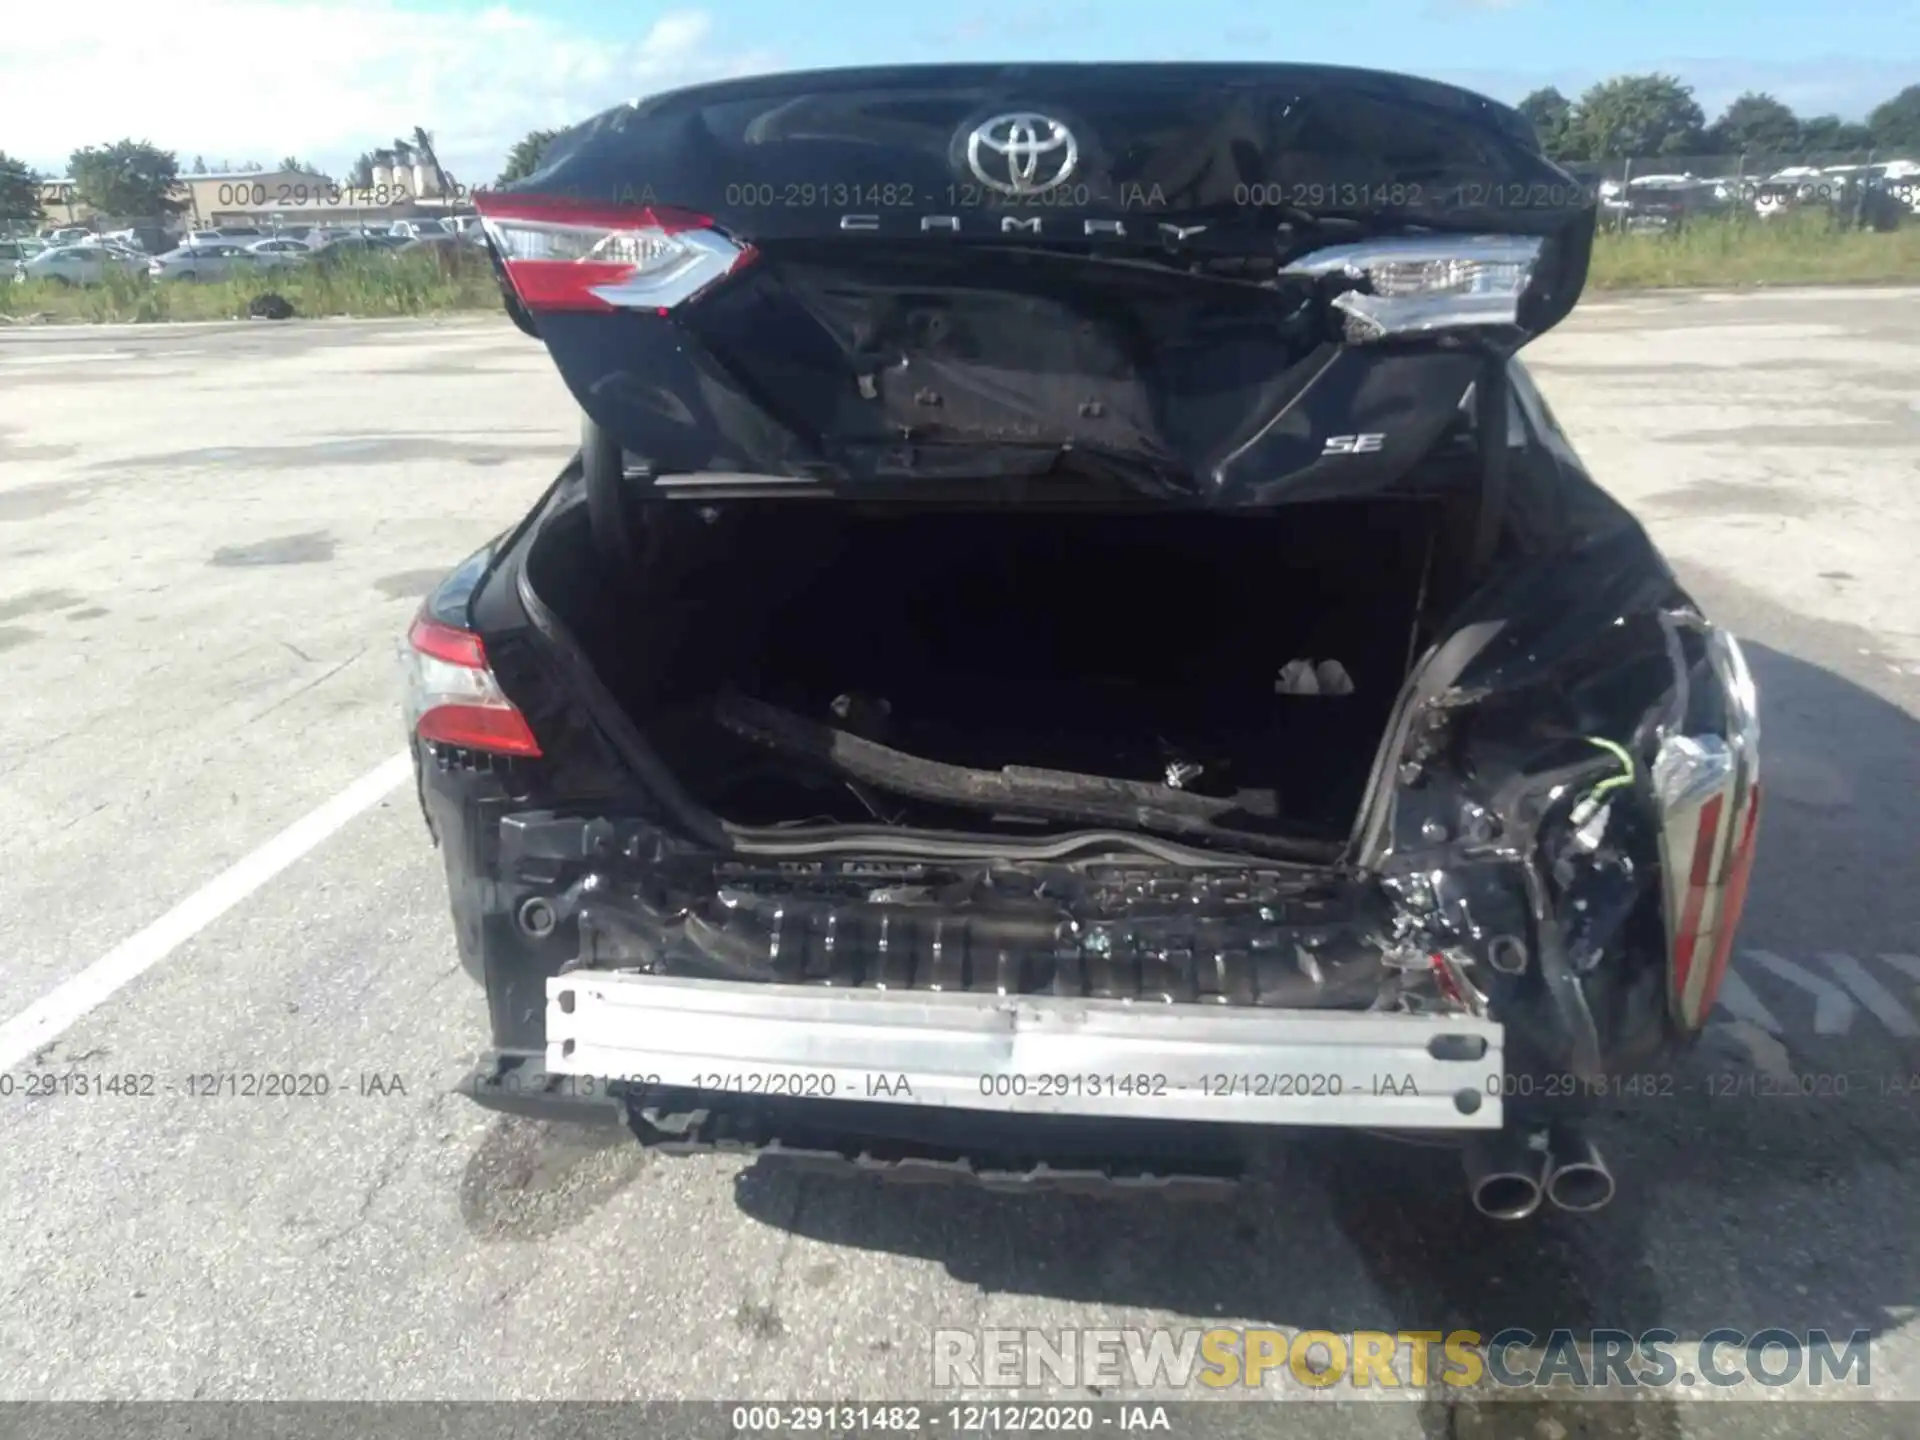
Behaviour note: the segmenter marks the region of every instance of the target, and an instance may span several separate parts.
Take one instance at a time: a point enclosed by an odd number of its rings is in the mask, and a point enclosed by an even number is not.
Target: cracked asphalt
[[[0,1091],[0,1399],[501,1400],[928,1396],[935,1328],[1249,1324],[1328,1329],[1672,1328],[1685,1344],[1718,1327],[1871,1332],[1872,1386],[1794,1404],[1694,1403],[1690,1394],[1524,1407],[1449,1393],[1286,1408],[1285,1423],[1330,1433],[1476,1436],[1913,1434],[1920,1393],[1916,1180],[1920,1040],[1900,1029],[1920,979],[1881,957],[1920,955],[1920,605],[1909,582],[1920,516],[1920,291],[1847,291],[1606,299],[1530,352],[1544,391],[1597,475],[1640,513],[1703,604],[1747,639],[1761,689],[1769,802],[1738,970],[1752,1004],[1719,1016],[1681,1095],[1622,1104],[1603,1134],[1622,1197],[1602,1215],[1503,1228],[1472,1217],[1449,1157],[1325,1134],[1287,1145],[1235,1200],[1200,1205],[881,1187],[714,1159],[651,1161],[622,1137],[487,1116],[448,1092],[485,1038],[482,999],[456,967],[441,874],[409,789],[395,790],[79,1021]],[[400,748],[394,643],[438,574],[525,510],[572,450],[576,412],[541,351],[497,319],[0,331],[0,990],[4,1022]],[[146,1095],[28,1095],[28,1073],[154,1076]],[[328,1093],[266,1100],[233,1093],[227,1075],[323,1075]],[[1748,1095],[1781,1075],[1848,1076],[1844,1098]],[[1268,1408],[1217,1404],[1206,1433],[1271,1433]],[[1833,955],[1857,958],[1882,989],[1838,991]]]

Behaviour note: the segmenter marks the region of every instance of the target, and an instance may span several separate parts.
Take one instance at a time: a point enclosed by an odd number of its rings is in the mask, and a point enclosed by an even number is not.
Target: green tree
[[[1746,92],[1732,102],[1708,132],[1709,139],[1716,149],[1734,153],[1782,154],[1798,149],[1802,144],[1802,123],[1791,109],[1771,95],[1760,92]]]
[[[1801,148],[1809,152],[1832,153],[1847,153],[1869,150],[1874,144],[1873,132],[1865,124],[1842,121],[1837,115],[1825,115],[1804,119],[1801,128]]]
[[[1618,76],[1589,88],[1580,98],[1573,126],[1587,158],[1600,159],[1698,153],[1705,148],[1705,118],[1689,86],[1670,74]]]
[[[1875,147],[1903,151],[1920,150],[1920,84],[1908,86],[1873,110],[1867,121]]]
[[[290,171],[308,174],[318,173],[314,167],[292,155],[288,155],[282,158],[276,168],[281,171]]]
[[[1548,87],[1532,92],[1519,102],[1517,109],[1532,124],[1545,152],[1554,159],[1585,159],[1574,133],[1575,111],[1572,103],[1554,87]]]
[[[179,174],[175,155],[144,142],[124,139],[106,147],[85,147],[72,153],[68,172],[75,184],[75,199],[100,215],[113,218],[141,219],[166,217],[185,208],[186,203],[172,194]]]
[[[503,169],[496,181],[501,186],[522,178],[536,170],[547,147],[562,132],[557,130],[534,130],[515,144],[509,152]]]
[[[21,226],[37,226],[44,216],[41,181],[26,163],[0,152],[0,230]]]
[[[207,164],[203,157],[196,154],[191,163],[190,173],[200,175],[208,173]]]

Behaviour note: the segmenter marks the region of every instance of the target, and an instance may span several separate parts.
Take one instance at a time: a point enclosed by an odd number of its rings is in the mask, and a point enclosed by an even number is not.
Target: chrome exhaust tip
[[[1551,1165],[1544,1186],[1547,1199],[1559,1209],[1575,1213],[1588,1213],[1600,1210],[1613,1200],[1616,1190],[1615,1179],[1597,1146],[1589,1138],[1571,1131],[1556,1129],[1550,1139]]]
[[[1551,1156],[1543,1133],[1505,1132],[1494,1136],[1470,1141],[1463,1155],[1473,1205],[1480,1213],[1496,1220],[1513,1221],[1526,1219],[1538,1210],[1545,1196]]]

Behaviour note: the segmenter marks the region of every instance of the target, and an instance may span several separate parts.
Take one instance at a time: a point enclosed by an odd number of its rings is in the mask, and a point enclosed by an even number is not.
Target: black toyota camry
[[[1754,689],[1737,642],[1698,611],[1638,524],[1587,475],[1516,353],[1571,312],[1585,283],[1596,207],[1511,108],[1407,77],[1320,66],[910,66],[779,75],[686,89],[608,111],[555,140],[537,172],[477,202],[510,315],[548,349],[581,408],[581,448],[526,519],[446,577],[410,628],[408,721],[427,821],[444,858],[461,958],[486,995],[485,1052],[466,1089],[482,1105],[528,1114],[616,1120],[652,1147],[787,1155],[811,1163],[1002,1184],[1207,1185],[1230,1181],[1271,1132],[1323,1125],[1459,1142],[1473,1203],[1497,1218],[1604,1206],[1615,1187],[1586,1115],[1698,1036],[1724,973],[1750,870],[1759,798]]]

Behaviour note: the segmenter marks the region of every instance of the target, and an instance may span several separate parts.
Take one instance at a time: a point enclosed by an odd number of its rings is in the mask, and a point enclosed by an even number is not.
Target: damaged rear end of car
[[[1753,686],[1736,642],[1700,615],[1634,521],[1590,480],[1514,352],[1571,310],[1584,281],[1594,210],[1510,110],[1446,86],[1333,68],[1165,66],[910,67],[732,81],[621,107],[562,137],[532,176],[478,202],[514,318],[548,347],[583,411],[582,451],[523,524],[458,569],[428,601],[409,641],[410,717],[426,815],[445,856],[462,959],[487,990],[493,1046],[467,1088],[482,1103],[530,1114],[617,1116],[662,1150],[724,1149],[999,1184],[1212,1185],[1229,1179],[1277,1126],[1332,1126],[1459,1138],[1477,1206],[1501,1218],[1605,1204],[1614,1184],[1583,1116],[1698,1035],[1722,977],[1750,866],[1758,798]]]

